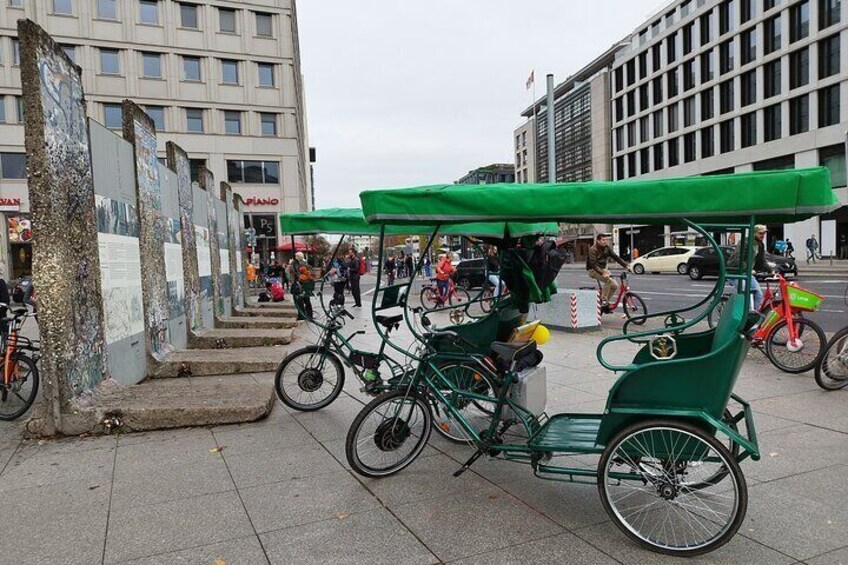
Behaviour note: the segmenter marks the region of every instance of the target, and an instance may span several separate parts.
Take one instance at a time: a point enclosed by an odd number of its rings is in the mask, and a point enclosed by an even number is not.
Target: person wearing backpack
[[[347,266],[348,280],[355,307],[361,307],[360,277],[364,269],[364,261],[357,256],[355,250],[350,249],[346,260]]]
[[[343,306],[345,299],[344,293],[348,278],[347,277],[348,268],[346,262],[340,258],[334,258],[331,262],[327,278],[332,285],[333,289],[333,297],[330,303],[332,305]]]

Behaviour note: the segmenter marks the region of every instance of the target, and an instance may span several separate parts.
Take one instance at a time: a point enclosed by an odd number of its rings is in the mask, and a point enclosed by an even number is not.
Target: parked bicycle
[[[449,278],[447,291],[443,294],[437,284],[435,279],[431,279],[431,283],[422,289],[420,295],[420,301],[423,308],[428,311],[436,310],[441,308],[466,306],[470,303],[471,299],[467,290],[457,287],[452,278]],[[451,318],[454,323],[458,323],[462,321],[463,313],[459,308],[451,312]]]
[[[620,281],[619,288],[614,301],[601,306],[601,314],[609,314],[615,312],[620,305],[624,314],[635,325],[641,325],[645,323],[645,317],[649,314],[644,300],[637,294],[630,290],[627,273],[628,272],[624,271],[618,275]],[[598,292],[602,292],[603,288],[600,281],[598,281]],[[578,287],[582,290],[592,290],[594,287]]]
[[[809,371],[818,365],[825,351],[826,339],[824,332],[818,324],[804,317],[804,312],[814,312],[820,307],[823,297],[789,282],[781,275],[777,274],[774,278],[778,284],[777,292],[773,290],[769,280],[765,280],[766,287],[761,304],[757,311],[765,317],[751,338],[751,345],[763,352],[773,365],[782,371],[795,374]],[[716,325],[716,321],[730,295],[725,293],[716,308],[709,314],[708,321],[711,328]]]
[[[848,325],[836,333],[827,344],[820,360],[815,369],[815,378],[818,385],[825,390],[837,390],[848,386]],[[846,285],[844,300],[848,307],[848,285]]]
[[[10,315],[7,319],[8,333],[2,344],[2,359],[0,363],[2,378],[0,385],[0,420],[15,420],[28,411],[37,397],[39,386],[39,375],[37,363],[40,358],[40,344],[20,334],[26,320],[37,315],[24,307],[12,306],[0,304],[8,308]]]

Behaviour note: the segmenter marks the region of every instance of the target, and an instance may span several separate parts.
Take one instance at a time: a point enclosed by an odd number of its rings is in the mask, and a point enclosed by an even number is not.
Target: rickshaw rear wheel
[[[656,552],[680,556],[696,556],[715,550],[729,541],[738,530],[746,514],[748,499],[746,482],[737,461],[719,440],[693,424],[674,420],[646,420],[627,427],[616,435],[603,451],[598,468],[598,488],[603,506],[612,520],[623,533],[642,546]],[[721,471],[726,471],[726,479],[710,484],[704,484]]]
[[[345,448],[347,460],[353,470],[366,477],[378,478],[395,474],[409,465],[420,455],[427,443],[431,432],[433,419],[429,401],[417,392],[404,389],[384,393],[373,400],[361,410],[354,420],[347,434]]]
[[[278,397],[287,407],[300,411],[314,411],[326,407],[336,399],[343,389],[345,373],[342,363],[331,351],[319,346],[308,346],[297,350],[286,356],[277,368],[275,379],[275,389]]]
[[[489,428],[497,401],[497,388],[492,378],[479,367],[472,363],[450,361],[442,365],[438,368],[447,378],[452,380],[458,390],[472,392],[482,396],[491,396],[490,402],[472,398],[447,390],[443,392],[451,406],[461,414],[462,418],[480,434]],[[451,442],[462,444],[471,444],[472,440],[462,426],[458,424],[446,407],[442,406],[440,401],[434,399],[433,404],[434,421],[433,426],[437,433]]]

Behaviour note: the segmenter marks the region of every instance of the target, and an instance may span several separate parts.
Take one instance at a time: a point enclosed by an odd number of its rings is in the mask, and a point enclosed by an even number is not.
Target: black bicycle
[[[825,390],[837,390],[848,386],[848,325],[836,333],[828,342],[825,348],[820,361],[815,368],[815,379],[818,385]],[[844,302],[848,307],[848,285],[845,287]]]

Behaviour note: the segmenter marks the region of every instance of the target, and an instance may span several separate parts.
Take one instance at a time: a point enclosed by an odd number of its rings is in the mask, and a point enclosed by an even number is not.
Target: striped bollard
[[[570,293],[570,302],[571,324],[573,329],[576,329],[578,326],[577,299],[576,293]]]
[[[599,289],[597,296],[597,319],[599,327],[601,325],[602,315],[602,309],[601,292]]]

